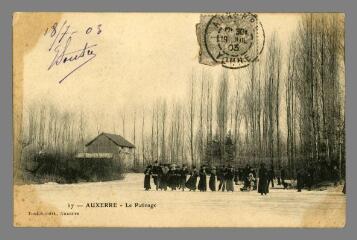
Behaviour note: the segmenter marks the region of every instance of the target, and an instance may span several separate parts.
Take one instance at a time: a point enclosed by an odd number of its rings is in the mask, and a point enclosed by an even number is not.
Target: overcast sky
[[[92,13],[81,14],[75,13],[63,14],[59,27],[65,20],[71,25],[70,30],[77,30],[68,49],[75,50],[82,48],[87,41],[89,45],[98,44],[93,49],[97,56],[72,74],[60,84],[57,82],[75,67],[77,63],[55,66],[48,70],[55,53],[47,51],[52,41],[48,34],[40,39],[35,47],[25,58],[24,81],[24,108],[31,102],[40,99],[50,100],[56,107],[76,111],[81,108],[88,113],[113,113],[123,106],[127,109],[150,107],[153,101],[159,96],[169,100],[182,98],[186,96],[187,88],[187,82],[193,72],[199,72],[203,70],[211,75],[215,82],[222,70],[221,66],[204,66],[198,63],[198,54],[199,50],[195,30],[195,26],[199,21],[200,14],[156,13]],[[263,26],[267,41],[275,30],[282,45],[283,54],[285,54],[291,34],[296,28],[299,18],[299,14],[257,14]],[[244,77],[246,73],[246,68],[236,70],[228,70],[233,74],[244,76],[239,80],[244,84],[248,79]],[[101,32],[98,36],[95,32],[97,24],[101,24]],[[93,27],[93,31],[89,34],[84,34],[88,27]]]

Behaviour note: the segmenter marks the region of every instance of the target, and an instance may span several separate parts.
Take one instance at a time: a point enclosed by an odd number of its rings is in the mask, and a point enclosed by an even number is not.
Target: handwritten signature
[[[54,54],[54,56],[47,70],[48,71],[57,66],[63,65],[74,62],[78,62],[78,64],[57,82],[61,83],[71,75],[78,70],[94,59],[97,55],[94,48],[98,46],[96,43],[90,44],[86,41],[84,41],[83,46],[79,49],[70,50],[71,48],[71,43],[75,36],[78,36],[80,32],[78,31],[72,31],[71,26],[66,20],[58,29],[58,23],[54,23],[51,27],[46,29],[44,36],[48,35],[52,40],[51,44],[48,51]],[[85,31],[81,32],[85,35],[94,34],[100,35],[102,31],[102,25],[98,24],[95,28],[91,27],[87,27]]]

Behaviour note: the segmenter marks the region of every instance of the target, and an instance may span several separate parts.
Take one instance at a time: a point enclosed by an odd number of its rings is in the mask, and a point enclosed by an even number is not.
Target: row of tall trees
[[[87,139],[87,120],[83,111],[76,113],[68,111],[62,111],[55,107],[54,105],[42,102],[36,102],[29,105],[26,114],[27,118],[24,124],[23,136],[23,140],[22,142],[23,146],[34,145],[40,152],[45,150],[52,153],[61,154],[72,154],[79,151],[83,151],[85,142]]]
[[[20,151],[21,160],[20,158],[21,179],[26,182],[46,182],[50,181],[62,183],[77,182],[79,178],[85,178],[85,174],[84,169],[73,169],[73,159],[76,153],[84,151],[84,145],[87,139],[87,121],[85,115],[82,111],[78,113],[71,112],[66,110],[61,110],[46,101],[39,101],[28,106],[27,105],[23,126]],[[120,176],[121,172],[116,168],[111,175]]]
[[[89,137],[104,131],[121,134],[136,145],[134,156],[136,166],[141,166],[157,160],[161,162],[193,165],[208,164],[225,164],[242,165],[246,163],[255,164],[263,162],[276,167],[286,165],[293,176],[297,167],[308,164],[316,166],[337,164],[341,171],[344,165],[345,128],[344,105],[344,58],[343,20],[339,14],[307,14],[303,15],[298,28],[290,39],[288,51],[282,51],[282,46],[275,32],[266,42],[265,52],[258,62],[251,63],[249,67],[241,71],[222,70],[216,79],[209,71],[194,72],[188,77],[187,94],[184,99],[169,100],[162,98],[155,99],[150,107],[139,107],[130,111],[123,108],[117,116],[111,116],[112,125],[99,123],[101,116],[90,117],[82,112],[77,113],[61,112],[52,107],[48,107],[37,104],[34,108],[29,110],[26,135],[28,142],[36,142],[42,148],[52,149],[56,151],[83,151],[82,147]],[[86,119],[93,119],[96,132],[91,134]]]
[[[239,164],[249,161],[254,163],[265,162],[277,166],[286,165],[292,175],[298,167],[309,165],[317,168],[329,167],[337,165],[342,172],[344,168],[345,125],[344,108],[344,52],[343,19],[339,14],[305,14],[302,18],[298,28],[290,40],[288,52],[283,55],[278,37],[274,34],[267,42],[266,53],[260,62],[252,63],[248,70],[249,74],[242,80],[240,75],[229,76],[228,71],[223,71],[215,83],[209,74],[203,72],[199,78],[192,76],[189,82],[188,103],[184,104],[185,108],[180,111],[184,116],[180,124],[182,129],[181,158],[176,154],[171,154],[177,158],[166,158],[173,162],[185,161],[193,164],[206,163],[228,163]],[[233,161],[227,157],[227,138],[233,142]],[[171,131],[170,136],[174,138],[178,134]]]
[[[305,161],[308,164],[317,166],[326,165],[337,165],[341,171],[344,167],[345,126],[344,103],[345,96],[344,85],[344,26],[343,17],[338,14],[305,14],[302,19],[298,29],[291,41],[289,54],[288,67],[288,75],[286,79],[287,142],[287,155],[291,169]]]

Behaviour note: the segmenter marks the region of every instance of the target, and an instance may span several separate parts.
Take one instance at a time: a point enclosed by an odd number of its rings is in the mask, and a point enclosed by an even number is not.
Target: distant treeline
[[[139,168],[156,160],[160,162],[194,165],[198,166],[204,164],[212,165],[231,164],[235,166],[263,162],[278,169],[281,165],[287,167],[289,174],[294,177],[299,167],[315,167],[316,171],[329,171],[335,165],[344,176],[345,161],[344,60],[344,24],[342,15],[333,13],[325,14],[303,14],[298,28],[290,38],[287,49],[282,50],[282,44],[276,34],[267,39],[263,53],[258,62],[251,63],[246,69],[246,76],[237,71],[223,69],[217,80],[208,70],[198,73],[194,71],[188,80],[187,97],[181,100],[156,99],[151,107],[144,106],[129,110],[121,109],[119,114],[111,119],[112,126],[99,124],[101,116],[85,117],[82,111],[74,113],[60,111],[49,105],[36,103],[30,106],[24,126],[22,145],[35,144],[37,153],[42,150],[53,155],[55,159],[70,159],[78,152],[84,151],[84,145],[90,134],[89,125],[96,126],[95,132],[107,131],[120,134],[135,144],[135,167]]]
[[[83,113],[75,114],[73,112],[57,110],[54,106],[39,102],[30,106],[29,107],[27,122],[24,126],[21,153],[21,165],[22,179],[26,182],[31,182],[42,183],[46,182],[69,183],[88,181],[96,181],[117,180],[123,178],[123,168],[117,159],[76,159],[76,153],[84,151],[84,147],[87,140],[85,136],[86,128],[86,121],[84,120]]]

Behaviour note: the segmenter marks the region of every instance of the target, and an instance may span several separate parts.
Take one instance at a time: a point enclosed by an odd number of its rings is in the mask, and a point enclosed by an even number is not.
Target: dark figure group
[[[265,163],[261,164],[257,175],[256,170],[247,164],[245,168],[237,169],[236,170],[231,166],[211,167],[207,172],[207,168],[204,164],[199,170],[194,166],[190,172],[184,164],[181,168],[174,165],[160,165],[156,161],[153,166],[149,165],[145,171],[144,187],[146,191],[151,189],[150,182],[150,175],[151,175],[157,190],[162,190],[166,191],[169,188],[173,190],[181,189],[183,192],[186,188],[190,191],[196,191],[197,189],[201,192],[207,191],[207,176],[209,176],[208,188],[212,191],[234,191],[234,185],[238,185],[238,181],[243,181],[243,187],[239,190],[244,191],[248,191],[257,190],[262,195],[269,193],[269,188],[270,182],[273,188],[274,186],[274,180],[276,178],[273,166],[269,170],[265,167]],[[278,180],[278,184],[284,184],[286,176],[283,169]],[[218,190],[216,185],[218,181]]]
[[[177,168],[174,164],[170,167],[166,165],[160,165],[155,161],[154,166],[148,165],[144,172],[145,176],[144,181],[144,190],[151,190],[150,180],[150,176],[152,176],[155,185],[157,190],[163,190],[167,191],[168,187],[172,190],[180,189],[184,190],[185,188],[187,175],[189,173],[187,168],[184,164],[181,168]]]
[[[305,166],[302,166],[298,169],[296,174],[297,184],[297,191],[301,193],[302,189],[306,189],[309,191],[311,191],[313,187],[317,182],[318,184],[319,177],[321,181],[321,176],[316,176],[316,172],[315,170],[316,166],[311,165],[313,164],[309,164]],[[331,167],[330,174],[329,172],[330,180],[334,183],[332,184],[336,187],[340,181],[340,172],[336,165],[332,166]],[[344,184],[344,190],[341,192],[345,193],[345,186]],[[325,177],[326,179],[326,176],[322,176]]]
[[[242,182],[243,180],[243,187],[239,190],[244,191],[250,191],[255,190],[257,189],[256,170],[253,168],[248,164],[246,166],[238,171],[240,173],[239,178]]]
[[[256,170],[247,164],[245,168],[238,168],[234,169],[233,166],[227,166],[223,165],[219,167],[208,167],[204,165],[197,169],[194,165],[190,171],[184,163],[180,168],[174,164],[170,165],[166,164],[160,164],[156,161],[153,166],[149,164],[144,172],[144,189],[147,191],[151,189],[150,181],[152,176],[156,189],[165,191],[169,189],[174,190],[183,190],[206,192],[207,188],[212,191],[234,191],[234,187],[239,181],[243,182],[243,187],[239,189],[242,191],[251,191],[256,190],[262,195],[268,195],[270,185],[274,188],[274,180],[277,179],[277,184],[282,185],[285,190],[291,183],[286,182],[287,176],[287,172],[285,167],[280,167],[276,173],[272,164],[268,170],[264,163],[260,164],[260,168]],[[299,168],[296,172],[296,177],[297,183],[296,188],[299,193],[304,188],[311,190],[314,183],[314,168],[310,165]],[[335,187],[340,179],[338,168],[336,166],[331,170],[331,174]],[[209,178],[207,184],[207,176]],[[343,190],[345,193],[345,185]]]
[[[305,186],[309,192],[310,191],[311,191],[314,181],[314,170],[310,167],[305,167],[307,168],[301,167],[297,170],[296,174],[297,186],[297,191],[300,192]]]
[[[188,170],[186,165],[182,165],[182,167],[177,167],[174,163],[171,166],[163,164],[159,165],[157,161],[152,165],[147,166],[144,172],[145,176],[144,181],[144,189],[148,191],[151,189],[150,180],[151,175],[157,190],[162,190],[166,191],[169,187],[172,190],[176,190],[180,189],[183,191],[186,189],[193,191],[199,190],[201,192],[207,192],[207,178],[209,175],[208,185],[210,191],[234,191],[234,185],[238,185],[239,177],[239,171],[234,170],[233,166],[222,166],[217,169],[215,167],[211,167],[208,171],[206,166],[204,165],[198,170],[194,165],[191,171]],[[219,182],[217,190],[217,181]]]

